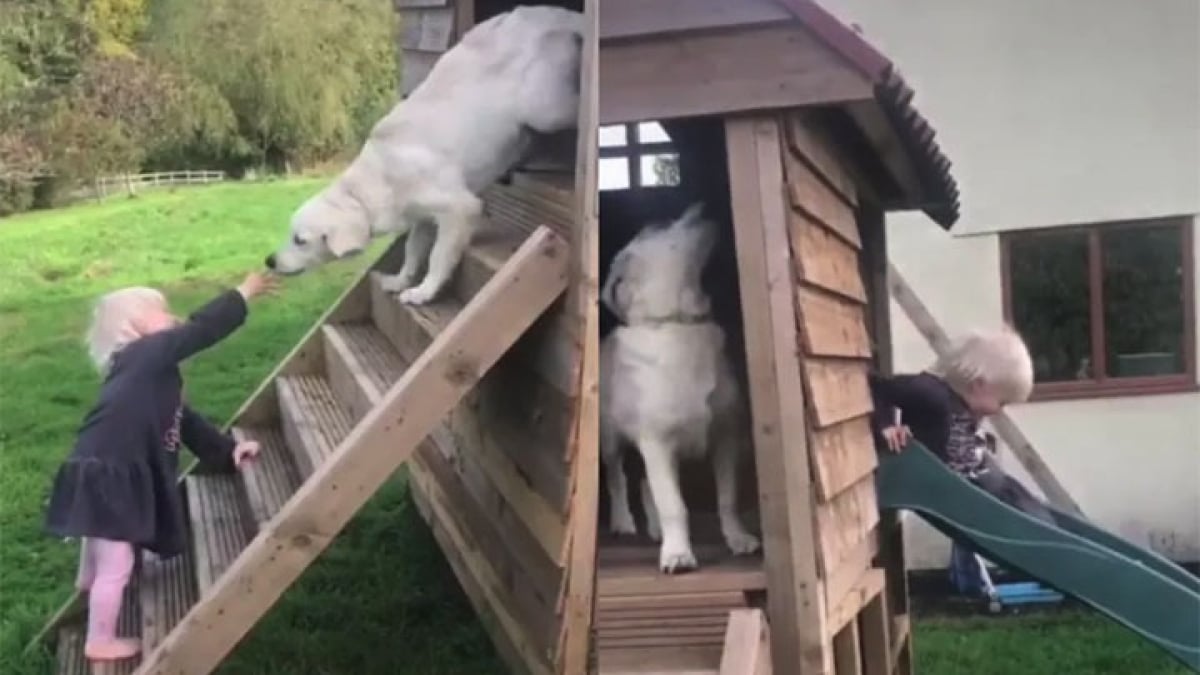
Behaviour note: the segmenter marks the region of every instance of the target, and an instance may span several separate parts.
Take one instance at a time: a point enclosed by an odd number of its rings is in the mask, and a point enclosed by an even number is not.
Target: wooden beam
[[[1080,507],[1054,475],[1032,444],[1006,412],[1002,411],[989,419],[998,434],[1054,506],[1073,513],[1082,514]],[[894,264],[888,263],[888,285],[892,296],[938,356],[945,354],[950,344],[949,337]]]
[[[817,675],[832,673],[832,663],[826,645],[820,583],[814,551],[816,537],[807,435],[804,392],[797,346],[793,267],[790,254],[781,152],[783,137],[779,121],[772,116],[726,119],[731,202],[737,254],[764,547],[764,565],[768,583],[768,612],[773,634],[772,659],[776,671]]]
[[[796,23],[777,26],[691,33],[652,40],[633,40],[605,44],[599,54],[599,89],[604,92],[599,101],[599,125],[648,120],[873,100],[872,84]]]
[[[710,29],[720,29],[769,23],[794,22],[796,17],[774,0],[740,0],[733,2],[726,0],[604,0],[599,19],[598,32],[600,41],[648,36],[676,32]]]
[[[725,645],[720,664],[719,675],[770,675],[773,671],[770,656],[770,639],[769,630],[765,615],[758,609],[737,609],[729,613],[725,636]]]
[[[568,452],[571,463],[571,492],[568,527],[569,531],[566,578],[557,669],[561,675],[589,672],[594,648],[591,638],[594,619],[596,578],[596,548],[599,500],[598,401],[599,322],[598,317],[599,251],[597,176],[597,42],[596,31],[598,0],[586,0],[584,7],[586,29],[581,59],[581,93],[575,191],[576,203],[573,283],[567,311],[581,322],[583,344],[578,371],[576,412],[572,445]]]
[[[567,276],[567,245],[548,229],[538,230],[407,370],[372,413],[358,423],[333,454],[259,532],[234,563],[137,671],[141,675],[204,675],[212,671],[220,661],[330,543],[350,519],[411,454],[436,425],[565,288]]]

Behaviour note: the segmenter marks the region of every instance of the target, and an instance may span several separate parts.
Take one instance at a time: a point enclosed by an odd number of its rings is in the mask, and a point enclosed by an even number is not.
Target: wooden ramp
[[[168,561],[144,557],[121,632],[142,637],[144,661],[111,670],[111,675],[139,674],[202,675],[211,672],[325,548],[372,495],[416,451],[444,417],[567,287],[569,250],[567,242],[545,226],[531,232],[492,222],[476,239],[445,298],[425,307],[408,307],[380,287],[380,270],[394,271],[403,245],[395,246],[336,303],[253,396],[236,418],[234,433],[262,443],[261,455],[250,469],[230,474],[190,473],[182,483],[191,531],[187,554]],[[82,657],[80,626],[65,625],[58,634],[59,673],[72,675],[88,673]]]

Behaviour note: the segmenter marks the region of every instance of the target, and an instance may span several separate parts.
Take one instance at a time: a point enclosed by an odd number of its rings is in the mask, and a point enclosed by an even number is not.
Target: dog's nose
[[[271,254],[266,257],[264,263],[267,268],[273,270],[275,269],[276,263],[275,255]]]

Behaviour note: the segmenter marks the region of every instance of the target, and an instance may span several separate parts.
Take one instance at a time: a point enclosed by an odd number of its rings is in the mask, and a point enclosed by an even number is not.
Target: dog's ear
[[[627,311],[629,304],[629,295],[631,291],[630,279],[627,279],[630,253],[626,250],[622,250],[612,261],[607,279],[601,291],[601,302],[622,322],[627,321]]]
[[[692,224],[697,221],[702,217],[705,206],[703,202],[699,201],[691,204],[679,218],[680,224],[686,226]]]
[[[330,228],[325,236],[325,244],[331,254],[338,259],[359,253],[368,245],[370,238],[370,228],[363,218],[356,215]]]

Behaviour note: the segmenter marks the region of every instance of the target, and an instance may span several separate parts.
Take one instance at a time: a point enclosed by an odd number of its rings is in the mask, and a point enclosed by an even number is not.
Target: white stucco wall
[[[888,219],[889,255],[941,323],[952,333],[976,325],[994,325],[1002,319],[998,230],[1200,213],[1200,3],[1195,0],[1005,0],[824,0],[842,19],[862,25],[864,35],[894,59],[917,93],[916,105],[932,121],[943,149],[952,160],[963,197],[963,217],[950,237],[921,215],[895,215]],[[1035,403],[1016,407],[1012,415],[1087,514],[1106,527],[1179,560],[1200,561],[1200,394]],[[892,317],[896,368],[911,371],[927,366],[933,353],[893,302]],[[920,523],[909,528],[910,567],[944,567],[949,549],[945,539]],[[1033,485],[1018,467],[1014,473]]]

